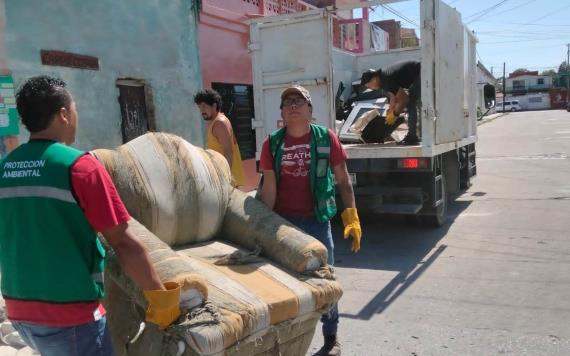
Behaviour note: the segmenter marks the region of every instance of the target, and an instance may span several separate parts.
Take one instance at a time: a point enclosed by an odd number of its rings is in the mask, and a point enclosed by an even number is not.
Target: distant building
[[[401,28],[400,32],[401,44],[400,48],[415,47],[420,46],[420,42],[415,30],[410,28]]]
[[[528,71],[524,72],[520,72],[510,73],[506,80],[506,94],[521,95],[536,92],[547,92],[552,86],[552,77],[547,75],[539,75],[539,71]]]
[[[553,85],[553,77],[546,75],[539,75],[539,71],[520,71],[511,73],[506,79],[506,95],[508,100],[518,100],[520,105],[523,110],[536,110],[551,109],[551,97],[549,93]]]
[[[379,27],[387,33],[389,37],[389,49],[394,49],[401,48],[402,41],[401,40],[401,22],[391,19],[389,20],[375,21],[371,23]]]
[[[415,30],[410,28],[402,28],[400,21],[389,19],[390,20],[385,20],[370,22],[379,27],[387,33],[389,37],[389,49],[394,49],[412,47],[416,47],[420,45],[420,41],[417,35]]]

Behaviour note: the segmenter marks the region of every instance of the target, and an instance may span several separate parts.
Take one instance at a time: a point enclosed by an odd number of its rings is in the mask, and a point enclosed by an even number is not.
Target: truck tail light
[[[397,162],[397,167],[401,169],[423,169],[427,168],[428,164],[427,159],[417,158],[408,158],[404,159],[399,159]]]

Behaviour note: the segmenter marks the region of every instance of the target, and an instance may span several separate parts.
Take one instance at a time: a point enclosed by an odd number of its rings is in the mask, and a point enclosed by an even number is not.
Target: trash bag
[[[397,118],[393,125],[387,125],[385,122],[385,117],[381,116],[377,116],[370,121],[362,131],[361,138],[365,143],[383,143],[392,133],[399,126],[404,122],[404,118],[401,116]]]

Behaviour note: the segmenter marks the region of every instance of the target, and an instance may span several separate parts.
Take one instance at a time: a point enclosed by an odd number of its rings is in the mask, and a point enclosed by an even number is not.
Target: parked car
[[[521,109],[520,105],[518,100],[506,101],[504,103],[504,110],[503,107],[503,101],[499,100],[496,104],[496,110],[497,112],[510,111],[514,112],[515,111],[520,111]]]

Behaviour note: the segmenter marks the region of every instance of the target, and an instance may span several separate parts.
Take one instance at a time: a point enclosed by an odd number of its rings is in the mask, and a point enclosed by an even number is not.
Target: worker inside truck
[[[386,124],[391,125],[395,123],[398,118],[406,109],[408,113],[408,124],[409,130],[407,136],[398,144],[409,145],[416,145],[420,142],[417,132],[418,105],[421,98],[421,66],[419,61],[402,61],[382,69],[371,69],[363,73],[361,77],[361,84],[370,89],[376,90],[383,89],[388,94],[390,109],[386,116]]]

